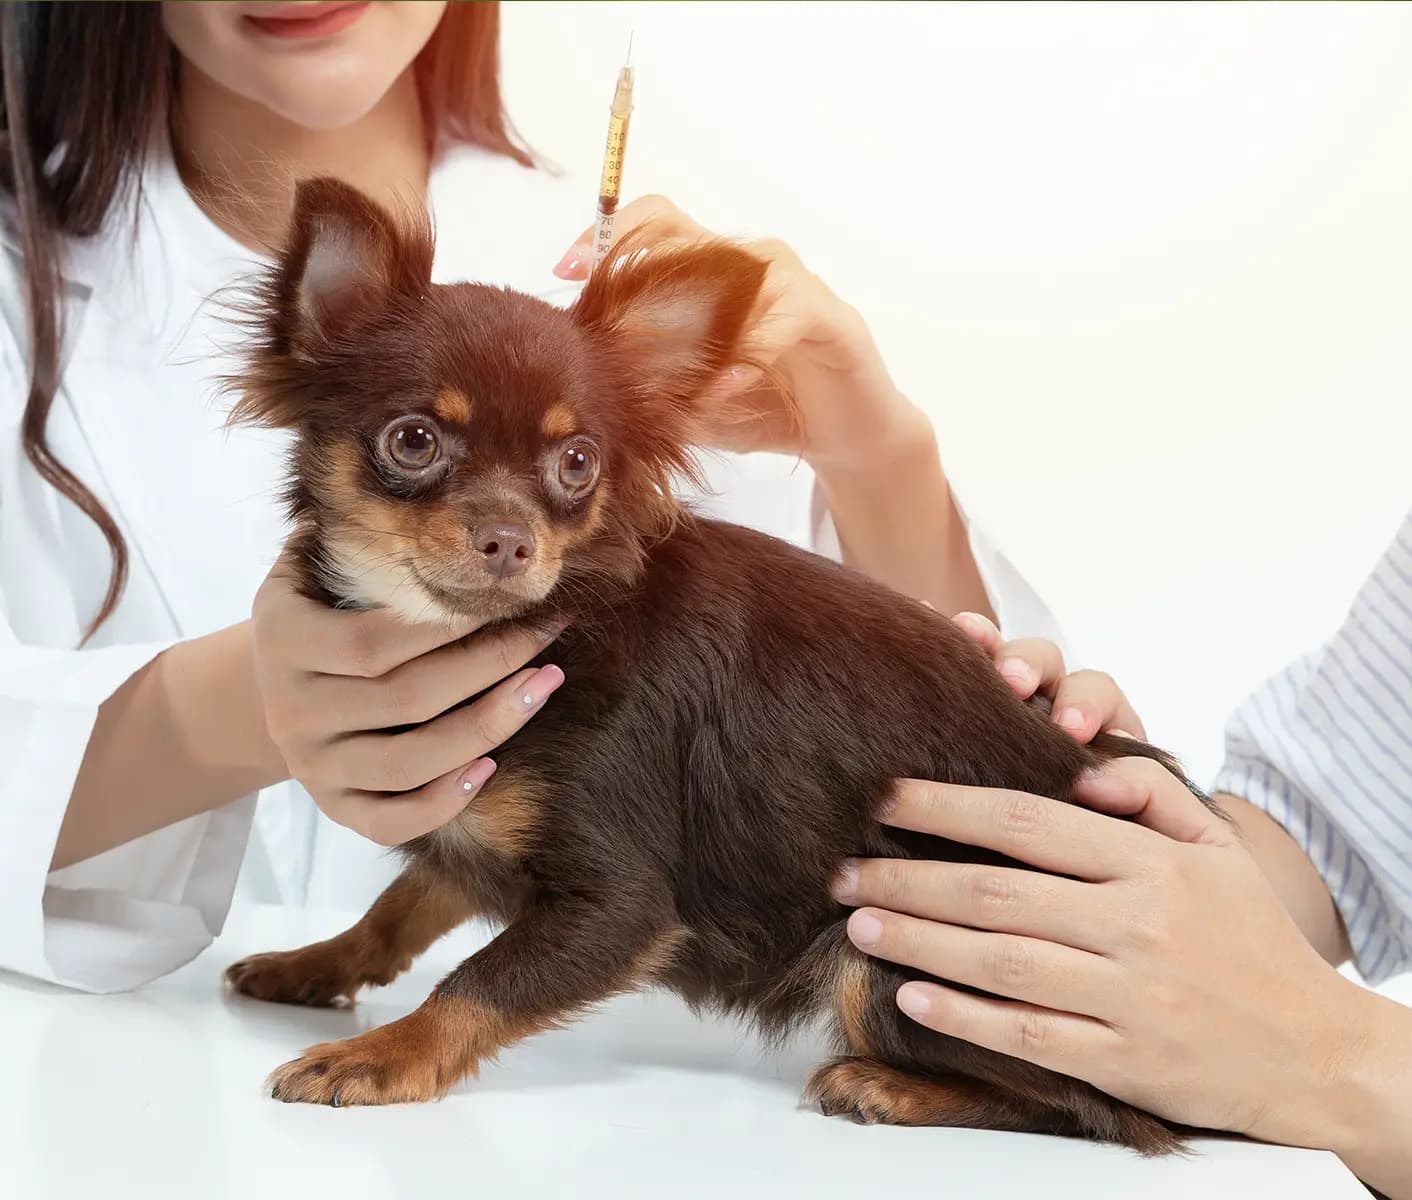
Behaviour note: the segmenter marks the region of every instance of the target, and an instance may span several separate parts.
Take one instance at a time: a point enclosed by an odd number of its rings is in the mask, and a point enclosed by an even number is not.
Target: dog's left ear
[[[726,240],[648,248],[629,235],[594,272],[571,312],[575,321],[601,344],[627,391],[626,400],[645,423],[685,436],[703,391],[724,368],[739,360],[750,320],[760,302],[767,264]]]

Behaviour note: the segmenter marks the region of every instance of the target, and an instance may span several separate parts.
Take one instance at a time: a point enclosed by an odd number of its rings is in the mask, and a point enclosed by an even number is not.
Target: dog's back
[[[520,758],[547,782],[550,809],[529,871],[564,887],[586,846],[615,854],[640,878],[645,903],[669,904],[683,933],[664,979],[694,1004],[746,1013],[769,1035],[780,1035],[821,1011],[833,1018],[848,1058],[813,1089],[828,1106],[844,1107],[859,1087],[875,1100],[856,1106],[870,1119],[1073,1131],[1161,1151],[1176,1140],[1162,1124],[1074,1081],[930,1032],[901,1017],[892,999],[898,985],[916,973],[861,957],[842,935],[847,913],[826,890],[843,859],[854,854],[968,862],[1003,861],[985,850],[881,827],[873,816],[897,779],[909,777],[1025,791],[1068,801],[1082,771],[1120,753],[1172,760],[1143,742],[1109,738],[1083,748],[1050,721],[1040,707],[1016,699],[982,651],[947,619],[855,572],[752,531],[687,515],[652,552],[643,581],[564,636],[553,652],[569,678],[555,702],[502,750],[501,761],[513,771]],[[877,1109],[894,1073],[911,1080],[908,1112]]]

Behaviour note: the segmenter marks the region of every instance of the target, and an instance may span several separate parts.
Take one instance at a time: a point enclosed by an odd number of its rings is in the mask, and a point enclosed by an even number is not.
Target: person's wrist
[[[1412,1079],[1412,1010],[1340,976],[1346,997],[1335,1016],[1341,1032],[1331,1036],[1325,1052],[1333,1051],[1325,1071],[1327,1081],[1313,1107],[1324,1136],[1308,1143],[1333,1151],[1360,1178],[1394,1146],[1399,1145],[1406,1137],[1393,1100]]]
[[[254,670],[249,621],[201,637],[174,645],[156,660],[181,743],[192,760],[206,768],[239,776],[242,786],[261,787],[289,776],[282,756],[269,735]]]
[[[1251,1131],[1257,1136],[1269,1136],[1282,1142],[1332,1151],[1346,1161],[1358,1158],[1380,1135],[1387,1050],[1382,1007],[1391,1003],[1330,969],[1333,979],[1308,1028],[1306,1063],[1309,1069],[1302,1086],[1286,1094],[1284,1116],[1272,1109],[1272,1129]]]
[[[893,390],[887,397],[872,401],[881,413],[874,423],[876,430],[871,436],[851,437],[836,444],[807,446],[803,456],[818,476],[843,479],[911,469],[939,456],[934,430],[925,413],[902,394]]]

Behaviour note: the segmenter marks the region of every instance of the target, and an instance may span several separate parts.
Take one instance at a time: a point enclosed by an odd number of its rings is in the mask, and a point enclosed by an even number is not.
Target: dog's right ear
[[[251,335],[244,349],[245,370],[223,380],[223,387],[239,395],[230,413],[230,421],[280,428],[296,428],[318,417],[322,397],[321,372],[361,350],[360,335],[386,311],[416,303],[430,287],[434,242],[428,217],[411,208],[393,215],[354,188],[331,178],[318,178],[298,184],[288,238],[272,265],[242,291],[234,305],[235,321]]]
[[[357,190],[335,179],[319,178],[298,184],[290,233],[278,264],[278,299],[285,319],[291,355],[315,358],[347,341],[383,309],[400,298],[414,299],[430,285],[432,240],[424,219],[419,222],[407,215],[398,220]]]

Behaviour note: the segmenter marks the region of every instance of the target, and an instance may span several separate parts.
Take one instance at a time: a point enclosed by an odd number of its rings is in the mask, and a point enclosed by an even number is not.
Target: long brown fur
[[[506,1044],[556,1026],[605,997],[660,982],[698,1007],[742,1014],[771,1037],[821,1016],[833,1027],[842,1056],[818,1070],[807,1093],[826,1110],[870,1121],[1045,1131],[1108,1140],[1157,1154],[1180,1145],[1171,1127],[1076,1080],[925,1030],[899,1014],[893,995],[916,972],[857,954],[843,935],[847,912],[827,892],[842,859],[857,854],[1002,863],[985,851],[879,825],[873,815],[898,777],[1024,790],[1068,801],[1082,772],[1120,754],[1151,756],[1180,776],[1172,759],[1142,742],[1101,737],[1084,748],[1008,690],[983,653],[941,615],[857,573],[753,531],[701,518],[673,499],[671,481],[691,469],[706,392],[745,347],[764,281],[765,266],[728,242],[619,250],[567,312],[503,289],[430,283],[431,237],[424,224],[397,222],[351,189],[322,180],[300,187],[290,242],[249,312],[258,324],[235,416],[297,431],[289,495],[305,591],[334,605],[389,605],[411,619],[461,611],[497,624],[570,622],[542,660],[562,665],[568,680],[549,704],[495,753],[500,771],[457,821],[402,848],[409,867],[351,933],[309,949],[248,960],[229,973],[234,987],[270,1000],[325,1004],[391,978],[438,934],[474,912],[506,923],[498,937],[451,973],[417,1012],[393,1025],[313,1050],[277,1071],[272,1086],[281,1100],[368,1104],[438,1097]],[[469,533],[489,522],[532,545],[512,576],[495,576]],[[397,453],[435,438],[435,461],[409,468]],[[599,464],[591,486],[569,486],[584,462]]]

